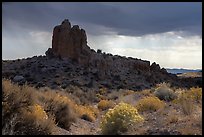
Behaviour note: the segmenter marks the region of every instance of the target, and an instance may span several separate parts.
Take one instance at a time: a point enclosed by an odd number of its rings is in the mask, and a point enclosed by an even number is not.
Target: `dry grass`
[[[179,90],[177,91],[179,94],[178,98],[173,101],[173,103],[177,104],[181,107],[182,111],[185,115],[191,115],[193,112],[196,104],[199,105],[196,103],[200,103],[202,100],[202,89],[200,88],[192,88],[189,90]]]
[[[98,93],[97,92],[96,97],[97,99],[101,100],[105,100],[107,98],[105,96]]]
[[[140,93],[141,95],[146,96],[153,96],[153,93],[152,95],[151,90],[149,90],[145,89],[147,90],[142,90]]]
[[[183,93],[179,99],[179,102],[181,106],[182,110],[185,115],[189,115],[192,114],[194,106],[192,99],[190,98],[184,93],[184,95]]]
[[[46,91],[46,92],[41,93],[41,97],[38,99],[42,102],[43,102],[46,112],[48,112],[50,114],[55,116],[56,120],[56,122],[58,126],[68,130],[71,125],[71,123],[75,122],[76,118],[76,114],[74,113],[73,109],[76,105],[72,100],[68,98],[68,96],[55,92]]]
[[[182,134],[183,135],[202,135],[202,117],[188,116],[185,117],[184,116],[180,122],[183,126],[181,126],[177,128],[179,132],[180,131]]]
[[[71,95],[75,98],[78,98],[74,101],[76,101],[80,104],[84,104],[82,105],[89,104],[91,102],[97,102],[101,99],[95,97],[98,96],[95,94],[97,94],[95,90],[93,90],[85,91],[79,88],[79,87],[74,86],[70,86],[66,88],[65,91],[67,93],[73,94]]]
[[[46,108],[48,112],[54,112],[54,115],[56,115],[56,121],[58,124],[60,126],[68,130],[71,124],[71,123],[76,121],[76,117],[79,117],[86,120],[93,122],[97,118],[98,114],[98,109],[95,108],[90,106],[77,104],[68,96],[68,94],[61,92],[52,92],[48,91],[43,93],[43,98],[41,98],[42,102],[45,102]]]
[[[104,87],[99,89],[99,94],[103,95],[107,94],[107,89]]]
[[[113,101],[109,100],[101,100],[98,104],[98,108],[101,110],[106,110],[110,108],[112,108],[116,105],[115,104]]]
[[[34,92],[38,92],[33,88],[29,87],[25,85],[21,87],[15,84],[12,84],[10,81],[2,79],[2,84],[3,95],[2,100],[2,134],[12,134],[14,135],[25,134],[29,135],[34,134],[41,134],[46,135],[51,134],[52,130],[54,126],[54,121],[52,118],[48,118],[42,106],[36,104],[36,99],[38,95]]]
[[[79,105],[76,110],[78,112],[78,116],[83,119],[88,121],[93,122],[95,121],[99,114],[99,110],[96,108],[89,106],[85,106]]]
[[[202,110],[202,88],[180,89],[175,89],[178,98],[170,102],[166,102],[162,101],[153,95],[150,90],[145,90],[136,93],[130,90],[114,90],[110,93],[107,93],[107,89],[101,89],[99,96],[102,96],[97,99],[95,91],[85,92],[78,88],[76,94],[75,91],[65,92],[56,90],[51,90],[47,87],[46,90],[32,88],[27,85],[19,86],[3,79],[2,82],[2,134],[5,135],[51,135],[54,129],[58,126],[68,130],[73,122],[75,122],[76,118],[81,118],[93,122],[99,117],[100,111],[98,110],[105,110],[114,107],[113,103],[123,100],[133,105],[136,105],[136,109],[141,112],[157,111],[152,113],[142,113],[145,118],[149,118],[149,121],[146,121],[147,123],[133,125],[134,128],[127,132],[127,134],[147,134],[148,126],[158,126],[158,128],[168,128],[173,130],[177,130],[184,135],[189,135],[202,134],[202,118],[201,114]],[[118,130],[120,124],[112,125],[110,122],[105,129],[110,130],[118,134],[126,130],[120,129]],[[93,103],[99,102],[98,105],[89,105]],[[122,113],[126,115],[126,111],[121,111],[118,113]],[[122,121],[126,121],[124,116]],[[150,121],[155,117],[154,121]],[[158,125],[154,124],[155,121]],[[126,126],[130,129],[131,127]],[[79,127],[82,128],[86,127]]]
[[[123,94],[123,96],[125,96],[130,95],[136,93],[132,90],[125,90]]]
[[[168,124],[177,123],[179,120],[179,115],[174,113],[171,113],[167,118],[166,123]]]
[[[165,103],[160,100],[156,97],[145,97],[141,99],[137,102],[136,107],[138,110],[139,111],[141,112],[146,111],[156,111],[163,108],[165,105]]]
[[[194,87],[189,90],[191,91],[188,91],[189,97],[190,95],[192,99],[193,98],[194,101],[199,102],[202,100],[202,88],[197,88],[199,87],[196,88]]]
[[[21,134],[30,135],[51,135],[53,130],[55,126],[55,119],[50,117],[48,119],[48,116],[46,112],[44,110],[42,106],[35,104],[37,105],[29,106],[30,107],[26,110],[25,108],[22,112],[21,118],[20,116],[21,121],[17,124],[19,129],[18,128],[18,132],[20,131]]]

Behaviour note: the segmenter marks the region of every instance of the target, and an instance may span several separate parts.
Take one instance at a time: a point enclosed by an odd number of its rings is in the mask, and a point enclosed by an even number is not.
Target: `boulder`
[[[14,82],[20,82],[25,80],[25,78],[24,77],[20,75],[16,75],[13,79]]]

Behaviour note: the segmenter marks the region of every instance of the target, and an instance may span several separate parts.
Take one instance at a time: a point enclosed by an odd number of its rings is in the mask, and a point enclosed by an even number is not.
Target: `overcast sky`
[[[131,3],[125,2],[120,3],[102,2],[78,2],[76,3],[72,2],[63,3],[51,2],[47,3],[43,2],[37,2],[31,3],[19,2],[17,3],[2,3],[2,59],[14,59],[31,57],[37,55],[44,55],[46,50],[51,46],[51,41],[53,28],[65,19],[69,19],[72,25],[77,25],[86,30],[88,41],[88,45],[95,50],[100,49],[107,53],[117,54],[122,56],[133,57],[158,63],[161,67],[170,68],[202,69],[202,2],[170,2],[135,2]]]

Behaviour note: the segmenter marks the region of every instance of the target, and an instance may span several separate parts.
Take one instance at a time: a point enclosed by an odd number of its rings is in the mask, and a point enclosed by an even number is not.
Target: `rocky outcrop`
[[[150,67],[151,72],[152,71],[157,71],[155,72],[160,71],[160,67],[158,63],[157,65],[155,62],[153,63],[152,64]]]
[[[81,29],[80,29],[78,25],[73,25],[75,26],[71,27],[71,24],[68,19],[66,19],[61,23],[62,24],[55,27],[54,27],[52,39],[52,48],[49,48],[47,52],[46,52],[49,57],[51,57],[54,55],[55,57],[68,58],[69,58],[78,62],[82,64],[87,64],[90,58],[90,49],[87,45],[87,38],[85,30]]]
[[[53,88],[65,88],[70,85],[74,85],[84,87],[93,88],[108,87],[106,88],[118,89],[122,88],[125,89],[140,90],[151,87],[158,83],[164,82],[168,82],[172,84],[172,85],[189,87],[193,86],[198,85],[203,82],[199,79],[194,79],[196,80],[188,79],[189,80],[178,79],[176,75],[170,74],[163,68],[161,69],[159,65],[154,62],[150,66],[150,61],[148,61],[130,57],[124,57],[117,55],[108,54],[104,53],[100,50],[96,52],[87,45],[87,38],[85,30],[80,29],[78,25],[71,26],[71,24],[68,20],[64,20],[61,24],[55,27],[53,31],[52,43],[52,47],[45,52],[46,56],[33,56],[35,57],[19,60],[21,59],[10,61],[2,61],[2,74],[3,78],[8,78],[16,82],[27,83],[35,86],[36,87],[42,87],[47,86]]]

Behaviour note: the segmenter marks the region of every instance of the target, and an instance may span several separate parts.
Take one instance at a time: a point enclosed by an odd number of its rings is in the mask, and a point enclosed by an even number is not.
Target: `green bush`
[[[165,83],[161,84],[158,88],[157,87],[154,93],[154,95],[160,99],[160,100],[171,101],[177,98],[177,96],[169,86]]]
[[[109,109],[109,110],[105,115],[102,120],[101,125],[102,134],[110,134],[114,135],[115,134],[117,135],[127,131],[130,126],[139,122],[140,122],[144,120],[138,113],[136,108],[135,108],[129,104],[124,103],[120,103],[113,108],[114,109]]]

